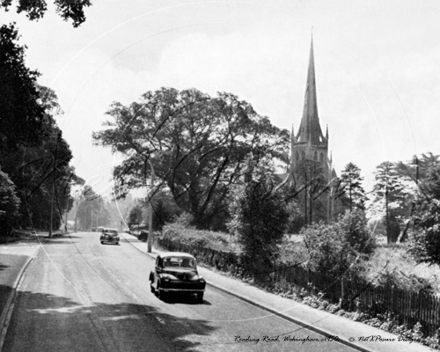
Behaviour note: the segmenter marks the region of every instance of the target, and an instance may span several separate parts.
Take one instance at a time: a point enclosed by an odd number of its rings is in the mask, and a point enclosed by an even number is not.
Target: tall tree
[[[426,171],[426,178],[420,184],[420,193],[417,199],[414,217],[414,224],[416,229],[412,243],[411,251],[419,262],[424,262],[440,264],[440,175],[440,165],[433,165]]]
[[[351,212],[355,209],[365,210],[365,203],[366,197],[365,192],[362,186],[363,179],[360,174],[360,169],[354,164],[350,162],[346,166],[342,172],[339,181],[339,185],[336,196],[342,200],[342,204],[347,207]]]
[[[284,196],[275,186],[273,175],[273,168],[266,157],[259,162],[254,163],[251,167],[246,169],[245,179],[245,183],[235,187],[233,200],[230,204],[231,220],[228,224],[229,229],[231,233],[237,236],[238,242],[242,244],[245,268],[254,274],[260,274],[271,269],[273,264],[279,253],[277,245],[280,243],[285,231],[288,219],[288,213],[284,201]],[[256,276],[257,279],[265,278],[265,276]]]
[[[59,227],[62,214],[71,206],[70,187],[71,182],[77,178],[72,167],[69,165],[72,155],[70,148],[66,141],[62,138],[60,130],[57,126],[54,118],[60,111],[55,93],[48,88],[38,86],[39,97],[37,101],[43,109],[43,117],[41,127],[41,133],[46,137],[39,144],[32,146],[17,145],[14,149],[0,153],[0,164],[17,187],[17,194],[21,201],[21,222],[23,226],[31,226],[43,228],[49,228],[51,223],[55,228]],[[52,223],[50,218],[51,208],[55,213]]]
[[[411,181],[409,181],[405,184],[403,179],[395,172],[395,164],[388,161],[382,163],[376,168],[375,179],[376,181],[373,187],[373,192],[374,199],[371,208],[383,214],[383,218],[385,223],[386,233],[388,243],[396,242],[400,232],[401,222],[403,218],[402,214],[408,215],[409,204],[411,203],[411,199],[407,196],[408,194],[406,191]]]
[[[45,111],[43,106],[38,102],[40,95],[36,84],[36,80],[39,75],[37,71],[31,70],[26,67],[24,60],[26,47],[18,44],[19,37],[18,32],[13,24],[7,26],[5,25],[0,27],[0,137],[0,152],[4,152],[10,150],[14,150],[20,146],[31,146],[36,145],[47,137],[45,133],[44,126]]]
[[[112,147],[112,152],[120,152],[124,157],[123,163],[115,168],[114,173],[119,188],[126,192],[130,189],[143,187],[151,172],[152,164],[160,184],[167,186],[180,208],[194,216],[195,222],[199,227],[219,227],[223,221],[216,219],[223,218],[227,212],[226,200],[231,186],[240,181],[246,155],[252,150],[256,156],[267,155],[286,163],[287,159],[289,136],[287,130],[280,130],[271,124],[268,118],[259,116],[249,104],[228,93],[219,93],[215,98],[194,89],[180,91],[170,88],[163,88],[157,91],[144,93],[140,101],[126,106],[115,102],[107,113],[113,119],[105,124],[109,129],[93,133],[93,137],[97,145]]]

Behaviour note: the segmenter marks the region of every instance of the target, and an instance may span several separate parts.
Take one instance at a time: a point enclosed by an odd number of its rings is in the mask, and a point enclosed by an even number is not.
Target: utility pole
[[[53,160],[53,168],[52,175],[53,173],[52,190],[51,200],[50,217],[50,224],[48,237],[51,238],[53,233],[53,217],[55,190],[55,184],[56,176],[55,178],[56,168],[56,163],[58,144],[61,137],[61,131],[59,131],[56,144],[55,149]]]
[[[150,159],[151,158],[148,158],[148,162],[150,166],[151,170],[150,186],[149,205],[149,227],[148,238],[147,253],[151,253],[152,250],[153,234],[152,222],[153,218],[153,198],[155,190],[153,189],[154,185],[155,177],[155,172],[154,167]]]

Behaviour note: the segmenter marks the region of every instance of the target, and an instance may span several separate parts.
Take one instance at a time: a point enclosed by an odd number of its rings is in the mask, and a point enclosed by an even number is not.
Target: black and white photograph
[[[440,2],[433,0],[251,0],[0,0],[0,352],[140,351],[189,352],[203,351],[424,352],[440,351],[440,137]]]

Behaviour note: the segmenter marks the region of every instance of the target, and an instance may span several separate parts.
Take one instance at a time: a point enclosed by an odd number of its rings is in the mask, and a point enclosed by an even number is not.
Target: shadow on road
[[[49,294],[36,293],[25,291],[19,293],[21,310],[15,309],[2,352],[11,351],[43,351],[47,350],[66,351],[82,350],[86,351],[101,350],[103,345],[106,350],[133,351],[158,351],[165,350],[190,352],[203,350],[202,341],[208,341],[210,334],[216,329],[208,321],[175,316],[163,313],[155,307],[147,305],[128,303],[113,304],[101,303],[92,303],[85,305],[81,305],[67,298]]]

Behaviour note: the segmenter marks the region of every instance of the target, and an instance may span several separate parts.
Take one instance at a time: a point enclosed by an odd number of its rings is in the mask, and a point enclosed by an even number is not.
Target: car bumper
[[[203,292],[206,290],[204,289],[188,289],[170,288],[165,288],[161,287],[160,289],[159,287],[159,291],[164,292],[173,292],[190,293],[196,293]]]
[[[112,243],[119,243],[119,240],[109,239],[101,239],[101,242]]]

